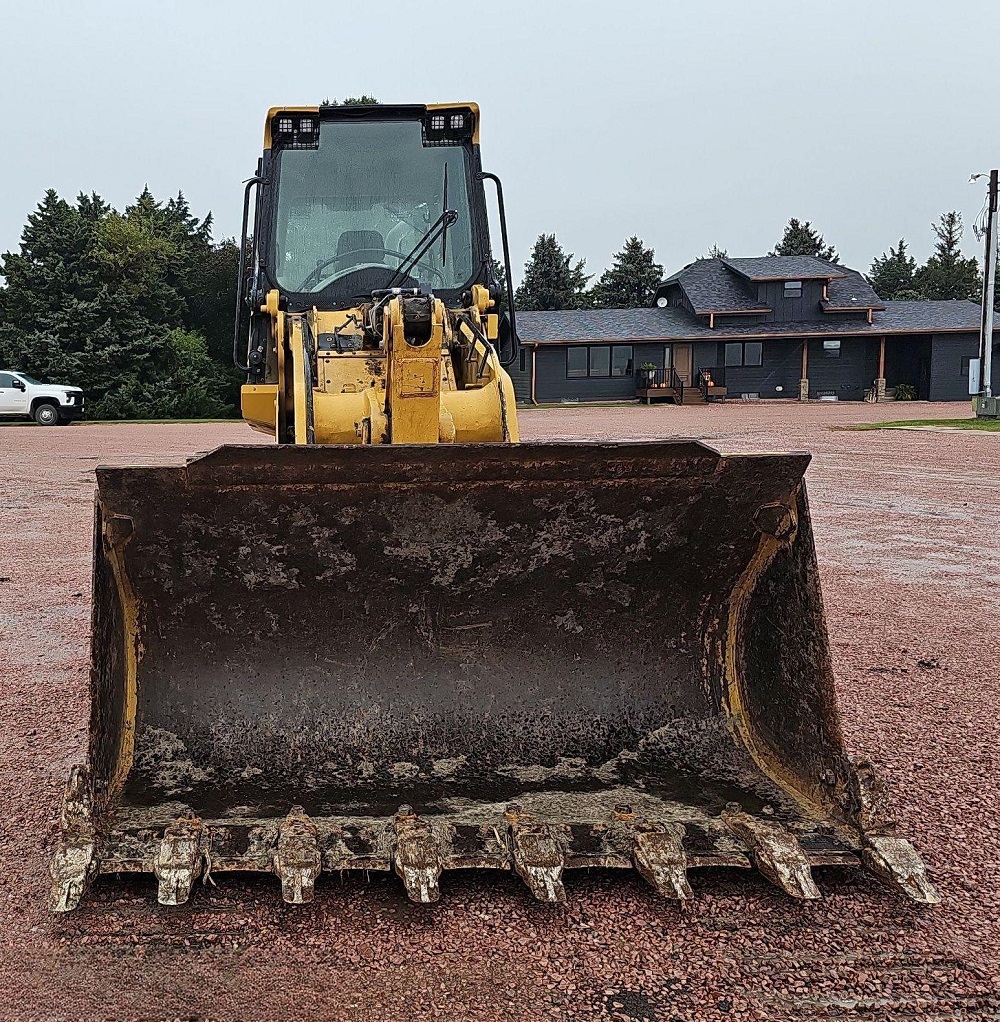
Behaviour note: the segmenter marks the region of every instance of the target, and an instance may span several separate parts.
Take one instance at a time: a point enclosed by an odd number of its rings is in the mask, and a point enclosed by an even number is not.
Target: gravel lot
[[[829,426],[892,417],[892,406],[736,404],[726,406],[574,408],[523,411],[526,438],[698,436],[727,451],[806,449],[816,454],[808,476],[842,711],[850,751],[870,755],[891,781],[902,829],[919,846],[945,901],[934,910],[920,910],[854,874],[823,873],[821,903],[796,904],[753,875],[716,871],[693,878],[698,899],[685,911],[659,899],[636,876],[569,876],[569,904],[557,910],[534,904],[518,880],[445,874],[443,900],[430,911],[408,905],[395,878],[321,883],[311,907],[286,910],[276,882],[223,879],[218,888],[198,889],[188,909],[158,909],[152,879],[100,887],[83,909],[61,920],[47,914],[48,863],[66,771],[85,751],[91,507],[95,463],[163,463],[228,442],[254,442],[242,424],[0,427],[6,484],[0,502],[0,648],[5,666],[0,699],[0,1019],[364,1020],[483,1019],[931,1019],[1000,1018],[1000,928],[997,717],[1000,601],[1000,434],[922,431],[839,432]],[[969,406],[917,404],[904,408],[905,417],[963,417]]]

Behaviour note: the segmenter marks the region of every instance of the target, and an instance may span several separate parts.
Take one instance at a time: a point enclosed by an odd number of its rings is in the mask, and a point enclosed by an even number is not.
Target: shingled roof
[[[887,306],[879,297],[871,286],[859,272],[845,268],[845,276],[830,280],[827,289],[828,299],[821,301],[821,307],[828,312],[871,309],[876,310],[884,310]]]
[[[723,312],[736,313],[764,313],[772,311],[767,305],[758,301],[744,289],[726,268],[722,259],[709,258],[695,261],[664,281],[658,291],[674,284],[678,285],[698,315]]]
[[[884,303],[884,311],[875,311],[872,323],[830,316],[817,321],[759,323],[752,326],[718,326],[714,328],[680,308],[574,310],[553,312],[522,312],[517,315],[518,333],[522,342],[529,345],[560,345],[578,343],[621,343],[688,340],[719,341],[735,338],[794,337],[840,335],[877,337],[889,334],[978,332],[980,324],[980,305],[969,301],[889,301]]]
[[[818,279],[831,279],[845,275],[845,268],[811,256],[765,256],[749,258],[727,258],[722,260],[726,266],[747,279],[755,282],[789,280]]]
[[[767,256],[755,258],[722,259],[714,258],[697,260],[663,281],[657,289],[657,298],[669,294],[672,289],[679,288],[697,315],[765,314],[774,310],[757,298],[755,283],[788,280],[823,280],[827,287],[827,297],[819,303],[824,312],[883,310],[884,304],[862,275],[858,271],[809,256]]]
[[[685,310],[677,308],[640,308],[636,309],[600,309],[518,312],[516,319],[519,339],[527,343],[562,343],[569,340],[580,341],[630,341],[670,339],[680,331],[690,327],[692,318]]]

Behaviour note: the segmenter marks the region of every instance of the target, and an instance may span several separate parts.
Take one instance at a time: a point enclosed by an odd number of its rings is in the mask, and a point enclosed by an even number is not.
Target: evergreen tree
[[[535,243],[530,258],[526,263],[522,282],[515,294],[516,308],[526,310],[563,310],[589,307],[590,299],[585,290],[590,278],[585,272],[585,260],[581,259],[574,263],[572,254],[566,254],[554,235],[540,234]]]
[[[981,282],[977,259],[963,257],[959,246],[964,232],[961,214],[956,211],[950,211],[941,215],[937,224],[930,225],[937,239],[934,252],[923,266],[916,270],[913,281],[924,298],[935,300],[979,300],[981,296]]]
[[[720,247],[716,244],[713,244],[705,258],[714,259],[728,259],[728,253],[726,249]]]
[[[785,228],[781,240],[769,254],[775,256],[803,255],[816,257],[834,263],[839,262],[839,257],[832,245],[828,245],[820,234],[814,229],[809,221],[801,222],[797,219],[791,218]]]
[[[199,334],[175,328],[166,333],[161,345],[161,357],[155,374],[129,374],[120,379],[118,385],[106,395],[102,403],[102,418],[212,418],[225,417],[232,414],[230,374],[209,355],[204,338]]]
[[[212,357],[228,368],[232,365],[233,322],[239,266],[239,244],[233,239],[224,239],[221,243],[211,245],[198,259],[198,273],[191,282],[186,298],[185,328],[202,334]]]
[[[50,189],[26,222],[18,253],[6,252],[0,261],[0,272],[6,280],[0,297],[0,362],[54,382],[77,383],[99,400],[109,376],[106,349],[118,349],[118,360],[129,363],[129,345],[116,328],[115,297],[106,279],[97,239],[109,210],[98,196],[88,196],[73,207]]]
[[[93,250],[97,228],[103,215],[103,203],[93,197],[87,199],[86,216],[49,189],[36,209],[29,215],[18,253],[4,252],[0,269],[7,284],[0,294],[0,312],[5,327],[59,332],[74,327],[65,310],[68,304],[78,304],[84,308],[96,298],[101,286],[99,271]]]
[[[624,248],[615,254],[613,265],[604,271],[592,290],[592,299],[595,306],[606,308],[639,308],[652,307],[656,289],[663,278],[663,266],[655,262],[654,251],[645,247],[639,238],[634,235],[625,241]]]
[[[901,238],[896,248],[890,247],[888,253],[874,259],[871,265],[867,279],[880,298],[884,300],[902,300],[901,295],[919,294],[914,285],[916,262],[914,258],[908,254],[905,239]]]

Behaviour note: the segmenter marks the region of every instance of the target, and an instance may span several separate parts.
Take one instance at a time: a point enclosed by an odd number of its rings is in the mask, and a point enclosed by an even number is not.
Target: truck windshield
[[[398,267],[447,207],[458,212],[458,220],[443,239],[439,238],[405,277],[429,289],[447,290],[465,287],[473,276],[473,243],[466,152],[462,146],[425,146],[419,121],[329,121],[322,123],[318,149],[288,149],[278,152],[277,204],[273,250],[275,280],[283,290],[295,293],[325,292],[334,297],[350,297],[387,285]]]

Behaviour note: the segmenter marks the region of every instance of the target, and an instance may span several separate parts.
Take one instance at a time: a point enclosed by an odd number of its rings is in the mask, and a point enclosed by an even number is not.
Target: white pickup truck
[[[83,391],[77,387],[47,385],[23,373],[10,371],[0,371],[0,418],[31,418],[40,425],[64,425],[82,416],[84,403]]]

